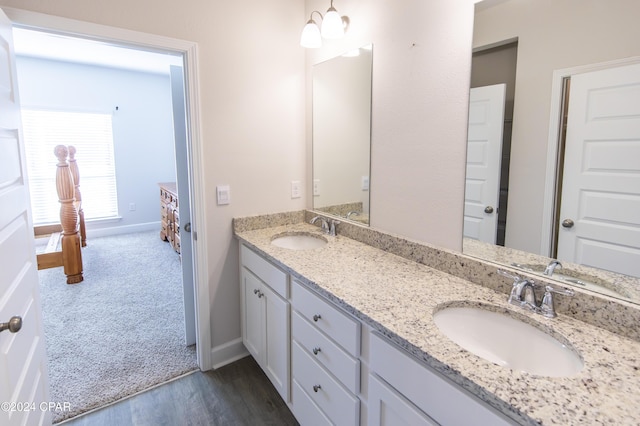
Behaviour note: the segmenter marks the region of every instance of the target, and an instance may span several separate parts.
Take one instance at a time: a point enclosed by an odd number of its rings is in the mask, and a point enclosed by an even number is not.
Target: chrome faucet
[[[310,220],[310,224],[315,224],[316,221],[321,220],[321,228],[325,233],[329,233],[329,225],[326,219],[320,216],[315,216]]]
[[[336,220],[332,220],[334,219],[330,220],[330,224],[329,235],[331,236],[335,236],[337,235],[336,226],[340,224],[341,222]]]
[[[557,260],[553,260],[549,262],[549,263],[546,267],[543,274],[547,276],[552,276],[556,268],[562,268],[562,264],[558,261]]]
[[[497,270],[499,274],[505,276],[514,280],[511,292],[508,301],[510,303],[540,314],[548,318],[553,318],[557,316],[555,309],[553,294],[561,294],[573,297],[574,293],[572,290],[565,288],[556,289],[548,285],[545,286],[545,292],[539,305],[536,300],[535,291],[536,284],[532,279],[523,278],[515,274],[502,270]]]
[[[361,213],[357,211],[351,211],[347,213],[346,218],[348,219],[353,215],[357,216]]]
[[[553,294],[561,294],[569,296],[573,296],[575,294],[572,290],[565,288],[561,288],[557,289],[547,285],[545,288],[545,292],[542,300],[540,306],[540,313],[544,316],[548,318],[553,318],[557,316],[555,310],[555,306]]]
[[[331,236],[336,236],[336,226],[340,224],[340,221],[337,221],[332,219],[328,221],[324,218],[320,216],[314,216],[310,221],[311,224],[314,224],[317,220],[321,220],[321,228],[323,231]]]
[[[534,281],[532,280],[521,278],[517,278],[514,282],[508,301],[509,303],[536,311],[536,305],[534,285]]]

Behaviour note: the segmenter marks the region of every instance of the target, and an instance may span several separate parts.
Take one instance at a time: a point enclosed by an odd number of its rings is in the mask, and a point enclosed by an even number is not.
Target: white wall
[[[68,111],[82,111],[112,113],[119,215],[123,218],[118,221],[91,223],[87,225],[92,234],[105,233],[133,232],[159,226],[159,189],[157,183],[175,181],[175,161],[170,89],[168,75],[144,73],[120,69],[92,66],[19,56],[17,62],[19,85],[22,106]],[[80,150],[77,155],[82,180],[83,154]],[[129,211],[129,203],[136,203],[136,211]]]
[[[468,104],[471,58],[472,30],[474,9],[471,1],[445,1],[405,0],[390,2],[367,0],[342,0],[333,4],[339,12],[350,17],[351,25],[344,40],[326,42],[321,49],[308,50],[307,63],[309,78],[311,66],[351,49],[373,42],[373,57],[371,193],[371,226],[449,249],[461,250]],[[307,0],[307,16],[314,10],[325,12],[328,7],[327,1]],[[310,145],[311,137],[309,131],[307,135]]]
[[[543,219],[541,209],[543,204],[550,116],[552,75],[554,70],[608,61],[640,55],[640,26],[637,21],[640,14],[640,2],[636,0],[513,0],[478,13],[475,18],[474,48],[518,37],[518,47],[510,174],[510,185],[507,222],[506,246],[540,254]]]
[[[208,261],[212,339],[213,351],[235,341],[241,336],[237,242],[232,237],[232,217],[284,211],[305,209],[305,198],[290,199],[290,180],[301,180],[305,189],[306,149],[304,135],[305,124],[304,51],[299,45],[299,32],[304,22],[304,3],[299,0],[251,0],[240,2],[227,1],[193,0],[183,3],[166,0],[114,0],[107,2],[88,2],[81,0],[58,0],[51,2],[36,0],[0,0],[0,7],[5,6],[191,41],[198,44],[203,161],[206,165],[202,183],[206,200],[206,237]],[[229,184],[231,188],[231,205],[216,206],[215,188],[216,184]]]

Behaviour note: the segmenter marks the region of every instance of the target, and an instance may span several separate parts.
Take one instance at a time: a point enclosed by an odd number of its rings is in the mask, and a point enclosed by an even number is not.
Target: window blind
[[[80,177],[80,190],[86,220],[102,218],[112,218],[118,216],[112,124],[112,114],[28,109],[22,109],[22,116],[24,140],[34,225],[59,223],[59,205],[55,179],[57,159],[54,154],[55,145],[72,145],[76,147],[76,156]]]

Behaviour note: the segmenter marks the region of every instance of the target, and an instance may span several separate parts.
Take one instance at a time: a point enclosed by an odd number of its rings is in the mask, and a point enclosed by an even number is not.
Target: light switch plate
[[[230,204],[230,187],[227,185],[218,185],[217,187],[216,185],[217,195],[217,204],[220,205],[226,205]]]
[[[320,180],[318,179],[314,179],[313,182],[313,195],[315,196],[319,196],[320,194]]]
[[[291,197],[292,199],[301,197],[301,182],[299,181],[291,181]]]
[[[369,189],[369,176],[362,176],[361,182],[362,190],[364,191],[368,191]]]

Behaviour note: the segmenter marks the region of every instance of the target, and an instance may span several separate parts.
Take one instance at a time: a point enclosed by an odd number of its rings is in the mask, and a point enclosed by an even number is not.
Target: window
[[[53,153],[56,145],[72,145],[76,147],[76,157],[80,175],[80,191],[86,220],[102,218],[112,218],[118,216],[112,125],[112,114],[70,112],[29,109],[22,109],[22,119],[34,226],[61,222],[59,215],[60,209],[55,181],[57,159]]]

